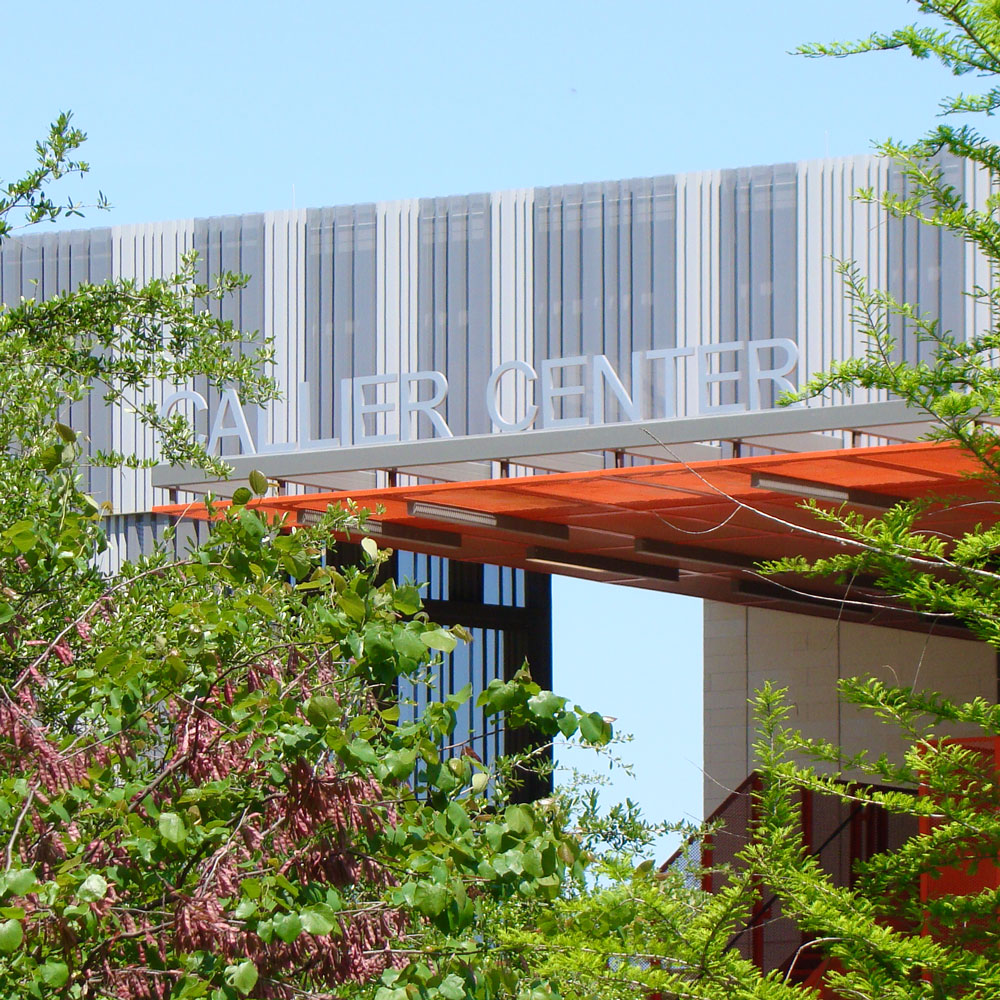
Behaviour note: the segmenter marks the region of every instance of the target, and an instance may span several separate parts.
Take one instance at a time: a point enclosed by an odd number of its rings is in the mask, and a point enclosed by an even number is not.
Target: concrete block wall
[[[812,616],[705,601],[704,608],[704,789],[705,815],[709,815],[752,769],[753,718],[748,701],[766,680],[788,688],[792,710],[789,721],[810,736],[839,742],[849,754],[867,748],[874,758],[884,752],[897,757],[902,745],[891,729],[860,710],[840,702],[835,690],[839,678],[871,674],[890,683],[943,693],[953,700],[966,701],[978,696],[997,700],[997,652],[979,642],[831,620]]]

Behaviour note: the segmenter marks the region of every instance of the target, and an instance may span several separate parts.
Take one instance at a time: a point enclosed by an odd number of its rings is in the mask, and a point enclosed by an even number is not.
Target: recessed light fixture
[[[309,509],[299,509],[295,511],[298,524],[308,526],[314,526],[319,523],[325,512],[317,511]]]
[[[567,540],[570,536],[568,526],[472,509],[420,501],[410,501],[407,506],[409,516],[469,526],[488,527],[511,533],[532,535],[559,540]]]
[[[663,558],[675,561],[703,563],[729,569],[739,570],[750,569],[756,566],[758,560],[742,554],[708,548],[682,545],[655,539],[635,538],[634,549],[637,554],[657,558]]]
[[[679,579],[679,571],[673,567],[657,566],[620,558],[572,552],[547,548],[533,547],[526,550],[525,561],[530,565],[545,566],[559,570],[578,569],[606,574],[638,577],[675,582]]]
[[[754,473],[751,478],[751,488],[782,493],[798,497],[871,507],[878,509],[889,509],[898,503],[903,502],[903,498],[879,493],[834,486],[823,483],[768,474]]]
[[[409,516],[445,521],[456,524],[495,527],[496,523],[496,515],[483,511],[418,501],[410,501],[407,506]]]
[[[850,495],[847,489],[838,488],[819,483],[776,476],[754,473],[752,477],[751,484],[754,489],[768,490],[806,498],[822,499],[837,502],[848,502]]]

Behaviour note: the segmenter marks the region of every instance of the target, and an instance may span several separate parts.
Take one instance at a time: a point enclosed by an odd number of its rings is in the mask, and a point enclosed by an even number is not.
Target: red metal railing
[[[889,813],[877,806],[843,801],[837,796],[803,791],[798,794],[803,842],[837,886],[852,886],[856,864],[882,852],[895,850],[918,831],[915,817]],[[763,884],[758,888],[758,899],[746,924],[735,933],[728,944],[764,971],[784,970],[792,981],[817,986],[826,966],[822,956],[809,947],[810,938],[790,919],[783,916],[779,895]],[[724,868],[739,869],[738,853],[748,844],[754,823],[755,793],[760,787],[759,775],[752,774],[708,817],[717,830],[703,839],[700,848],[700,882],[706,892],[720,889],[726,876]],[[663,867],[683,864],[684,852],[679,850]]]

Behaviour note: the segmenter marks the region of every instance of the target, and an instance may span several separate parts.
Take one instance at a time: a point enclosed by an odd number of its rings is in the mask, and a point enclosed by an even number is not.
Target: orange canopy
[[[998,511],[984,483],[967,477],[976,468],[971,458],[947,444],[920,443],[775,456],[738,458],[689,464],[663,464],[457,483],[404,486],[359,492],[274,496],[252,501],[251,506],[288,518],[286,524],[308,523],[330,506],[352,501],[368,510],[384,509],[368,521],[368,532],[384,545],[459,559],[583,577],[725,601],[785,608],[915,628],[914,616],[856,585],[848,595],[828,581],[763,578],[752,569],[757,561],[795,554],[815,557],[834,552],[843,544],[800,502],[808,495],[835,507],[843,503],[873,514],[900,499],[937,498],[922,519],[922,529],[953,536],[977,523],[995,521]],[[204,503],[158,506],[157,513],[196,518],[208,517]]]

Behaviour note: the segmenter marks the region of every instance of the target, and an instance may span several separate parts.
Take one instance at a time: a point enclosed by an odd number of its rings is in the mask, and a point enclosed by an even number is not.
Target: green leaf
[[[526,834],[532,829],[533,823],[531,814],[525,807],[518,805],[512,805],[507,808],[504,815],[508,826],[513,833],[520,834]]]
[[[368,741],[357,737],[348,744],[348,748],[355,757],[364,762],[370,764],[374,764],[378,761],[375,753]]]
[[[579,723],[581,735],[589,742],[601,745],[607,743],[612,734],[611,726],[597,712],[581,715]]]
[[[438,988],[438,991],[445,1000],[462,1000],[466,995],[466,991],[464,982],[460,977],[455,974],[449,974],[441,983]]]
[[[303,923],[298,914],[292,913],[277,917],[274,921],[275,931],[280,939],[286,943],[292,943],[299,935],[303,929]]]
[[[20,946],[24,937],[22,925],[18,920],[11,919],[0,923],[0,951],[8,953],[12,952]]]
[[[420,608],[420,600],[419,591],[417,587],[410,585],[406,585],[395,588],[392,598],[394,608],[402,614],[407,615],[414,615]]]
[[[174,812],[164,812],[159,815],[158,824],[159,831],[164,840],[176,844],[182,843],[187,835],[187,830],[182,818]]]
[[[362,539],[360,544],[362,549],[366,554],[373,562],[377,557],[378,549],[377,543],[370,537],[366,537]]]
[[[550,719],[566,705],[566,699],[557,695],[550,691],[542,691],[527,700],[527,704],[530,711],[541,718]]]
[[[17,525],[5,533],[22,554],[31,550],[36,544],[37,538],[33,527]]]
[[[535,877],[541,877],[544,873],[541,855],[539,851],[532,849],[523,851],[523,869],[525,873]]]
[[[240,888],[243,895],[252,900],[257,900],[261,898],[263,890],[261,880],[251,877],[242,880],[240,884]]]
[[[320,904],[302,910],[299,915],[302,927],[307,933],[317,936],[324,936],[330,934],[337,925],[332,908]]]
[[[408,777],[412,771],[416,761],[417,751],[412,748],[386,754],[385,761],[393,777],[400,779]]]
[[[269,488],[269,483],[266,475],[258,470],[254,469],[249,474],[248,479],[250,488],[257,496],[265,496]]]
[[[232,498],[232,504],[240,506],[244,505],[253,499],[253,494],[247,487],[239,487],[234,492]]]
[[[36,882],[36,877],[34,873],[31,869],[21,869],[8,872],[5,877],[6,887],[8,891],[15,895],[19,896],[25,894]]]
[[[420,636],[421,641],[429,648],[448,653],[454,650],[457,645],[457,639],[448,631],[439,628],[437,629],[432,629],[422,632]]]
[[[267,527],[266,523],[255,511],[248,509],[243,509],[239,511],[239,520],[241,525],[248,535],[255,543],[259,543],[267,534]]]
[[[312,563],[308,556],[302,552],[292,552],[283,556],[281,561],[284,569],[293,577],[297,580],[303,580],[310,574],[312,567]]]
[[[526,694],[524,686],[516,680],[505,682],[495,677],[483,692],[481,692],[477,700],[477,706],[485,707],[487,715],[509,710],[523,703],[526,699]]]
[[[463,831],[469,829],[470,825],[470,821],[467,813],[460,803],[456,801],[452,801],[448,806],[446,810],[447,815],[455,829],[459,831]]]
[[[239,964],[227,968],[225,977],[228,984],[244,995],[249,994],[258,981],[258,972],[254,962],[249,959]]]
[[[261,595],[256,593],[247,593],[246,598],[247,602],[263,614],[272,619],[278,616],[273,604]]]
[[[359,622],[364,619],[366,610],[364,601],[354,591],[346,590],[340,594],[338,599],[341,607],[348,616],[354,620]]]
[[[108,883],[104,877],[99,874],[95,873],[88,876],[80,886],[77,894],[79,899],[85,902],[94,902],[103,899],[106,894],[108,887]]]
[[[51,473],[58,467],[62,460],[63,450],[63,445],[53,446],[46,447],[40,454],[40,460],[44,471]]]
[[[69,969],[66,963],[56,961],[49,961],[42,965],[39,970],[42,981],[47,985],[54,988],[58,988],[64,985],[68,981],[69,975]]]
[[[339,718],[342,714],[340,706],[333,697],[322,695],[315,695],[306,702],[305,709],[306,718],[316,727],[322,729]]]
[[[398,627],[394,630],[393,639],[395,646],[402,655],[418,661],[426,657],[428,648],[419,639],[417,634],[409,628],[403,627]]]
[[[568,738],[574,735],[578,728],[578,718],[576,714],[570,711],[565,711],[556,716],[556,723],[561,733]]]
[[[418,885],[415,897],[416,906],[419,911],[428,916],[436,916],[444,910],[449,901],[449,893],[446,886],[426,883]]]
[[[79,498],[80,504],[88,512],[90,516],[96,516],[100,514],[101,506],[93,497],[87,494],[81,494]]]

